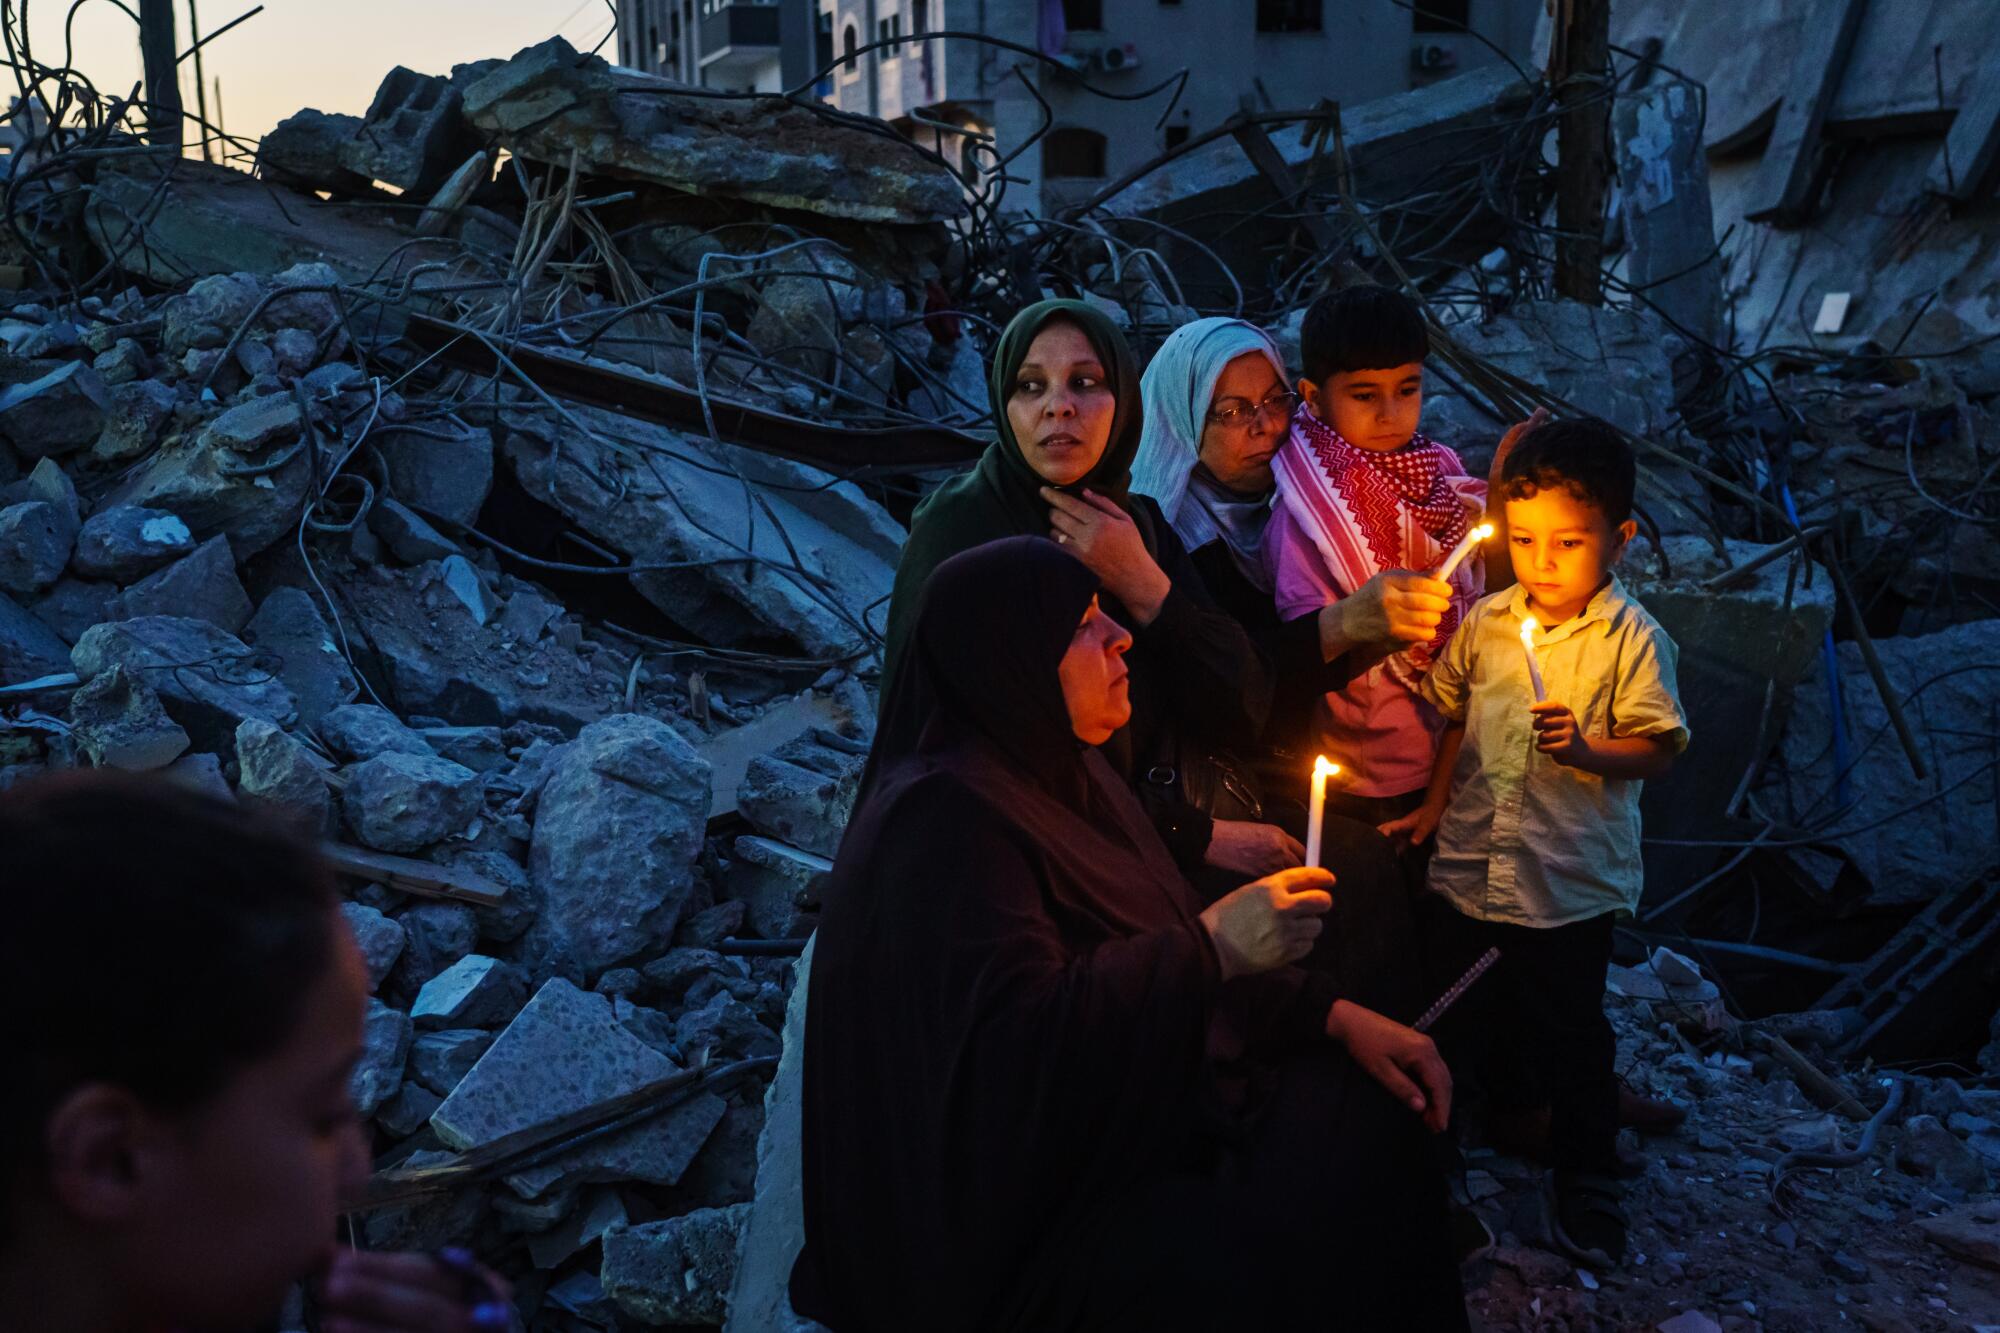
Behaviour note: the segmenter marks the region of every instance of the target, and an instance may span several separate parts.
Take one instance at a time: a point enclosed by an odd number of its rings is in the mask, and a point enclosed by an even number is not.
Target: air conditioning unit
[[[1456,53],[1442,44],[1431,42],[1420,42],[1412,46],[1412,68],[1420,72],[1437,73],[1457,68],[1458,61]]]
[[[1091,53],[1091,65],[1094,70],[1105,73],[1120,73],[1136,68],[1139,63],[1139,55],[1135,43],[1100,47]]]

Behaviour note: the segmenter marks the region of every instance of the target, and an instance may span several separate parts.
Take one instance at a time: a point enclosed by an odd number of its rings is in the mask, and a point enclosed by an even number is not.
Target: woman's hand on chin
[[[1327,1036],[1344,1046],[1353,1060],[1392,1094],[1419,1114],[1432,1133],[1442,1133],[1449,1123],[1452,1089],[1452,1076],[1430,1037],[1380,1014],[1341,999],[1330,1007],[1326,1021]]]
[[[1139,529],[1128,514],[1111,500],[1086,490],[1078,497],[1044,486],[1040,495],[1051,507],[1051,535],[1102,579],[1106,591],[1123,603],[1141,628],[1158,618],[1172,584],[1147,549]]]

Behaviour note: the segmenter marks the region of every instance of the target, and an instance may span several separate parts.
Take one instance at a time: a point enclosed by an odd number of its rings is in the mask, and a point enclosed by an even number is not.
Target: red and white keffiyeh
[[[1364,450],[1350,443],[1307,408],[1295,414],[1290,437],[1272,461],[1282,502],[1319,551],[1334,582],[1349,593],[1380,572],[1396,569],[1433,571],[1465,535],[1470,521],[1464,501],[1467,496],[1484,502],[1484,485],[1469,477],[1455,452],[1418,432],[1406,446],[1386,453]],[[1395,655],[1389,665],[1393,673],[1413,683],[1448,640],[1466,609],[1481,595],[1483,564],[1470,558],[1452,575],[1453,600],[1434,639]]]

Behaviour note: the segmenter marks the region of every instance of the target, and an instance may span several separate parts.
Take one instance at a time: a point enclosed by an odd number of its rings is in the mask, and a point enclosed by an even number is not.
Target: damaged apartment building
[[[1223,28],[1201,0],[624,1],[611,60],[551,42],[438,71],[390,70],[364,114],[302,109],[257,142],[209,135],[218,163],[68,69],[36,65],[13,120],[0,251],[0,783],[85,764],[173,774],[318,838],[339,869],[375,987],[356,1092],[377,1156],[354,1226],[368,1248],[466,1244],[507,1275],[531,1327],[567,1333],[645,1326],[794,1330],[783,1281],[797,1247],[799,973],[872,733],[885,606],[913,504],[986,443],[991,331],[1044,294],[1091,300],[1147,355],[1180,323],[1210,313],[1255,319],[1292,355],[1312,297],[1362,279],[1403,286],[1433,322],[1425,427],[1481,470],[1504,429],[1536,407],[1608,418],[1640,453],[1642,533],[1621,572],[1675,639],[1699,759],[1645,793],[1647,894],[1620,936],[1608,1000],[1627,1082],[1690,1111],[1631,1183],[1631,1261],[1599,1279],[1551,1246],[1532,1166],[1475,1147],[1461,1189],[1501,1242],[1465,1272],[1473,1314],[1489,1329],[1969,1329],[2000,1317],[2000,202],[2000,31],[1985,0],[1617,0],[1598,50],[1537,0],[1245,0]],[[1590,226],[1565,226],[1561,125],[1594,110],[1608,134]]]

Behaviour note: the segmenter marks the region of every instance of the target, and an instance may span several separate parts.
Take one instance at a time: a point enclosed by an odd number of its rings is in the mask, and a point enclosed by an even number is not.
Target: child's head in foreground
[[[1362,285],[1323,295],[1309,306],[1301,328],[1302,377],[1298,392],[1319,419],[1356,447],[1373,452],[1388,452],[1407,445],[1417,430],[1422,406],[1423,364],[1429,353],[1428,332],[1419,306],[1400,292],[1377,285]]]
[[[361,1044],[368,977],[337,908],[330,872],[310,850],[258,827],[239,810],[158,781],[82,771],[19,784],[0,795],[0,1036],[12,1067],[0,1096],[0,1275],[40,1274],[89,1302],[103,1327],[238,1327],[274,1314],[287,1288],[331,1258],[339,1198],[365,1180],[369,1163],[347,1087]]]
[[[1587,417],[1549,421],[1523,436],[1504,464],[1501,481],[1514,574],[1547,622],[1557,624],[1578,614],[1606,581],[1637,528],[1631,517],[1637,467],[1632,451],[1617,431],[1601,420]]]

